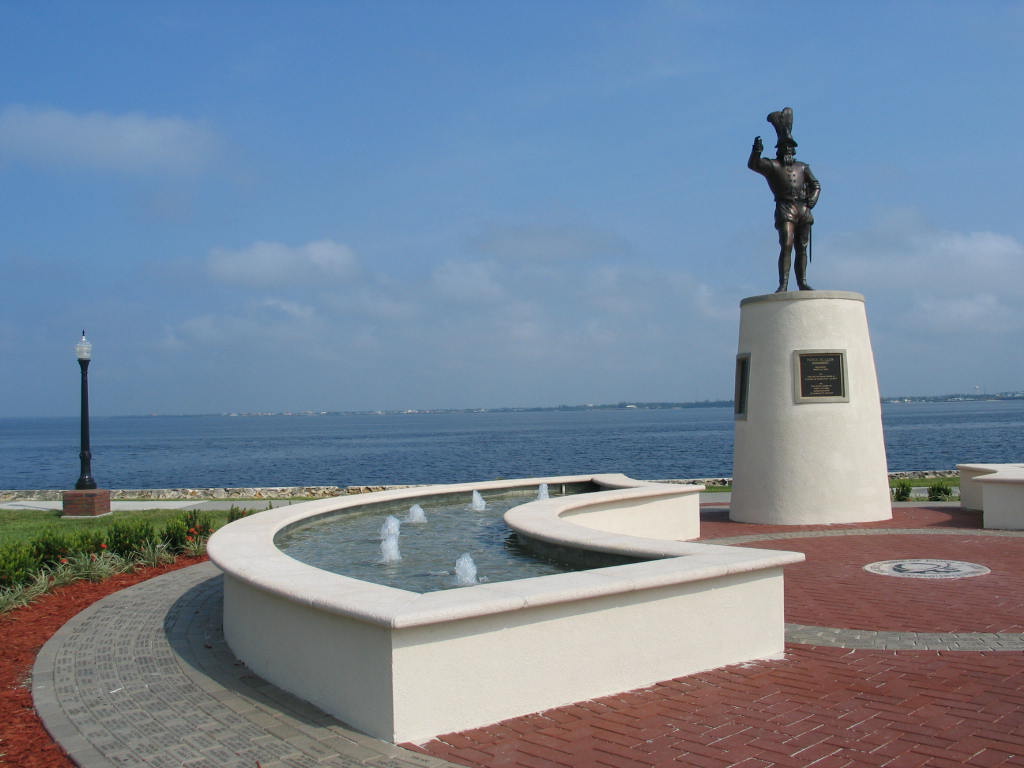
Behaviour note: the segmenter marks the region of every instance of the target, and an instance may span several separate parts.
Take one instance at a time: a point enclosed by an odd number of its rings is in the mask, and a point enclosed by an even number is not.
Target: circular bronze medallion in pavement
[[[864,570],[875,574],[902,577],[932,579],[950,579],[963,578],[982,575],[990,573],[990,569],[978,564],[960,561],[932,559],[903,559],[874,562],[864,566]]]

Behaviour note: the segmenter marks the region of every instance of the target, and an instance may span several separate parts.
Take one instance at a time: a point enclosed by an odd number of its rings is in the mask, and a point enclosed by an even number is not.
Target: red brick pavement
[[[759,541],[744,546],[805,552],[807,561],[785,568],[786,619],[790,622],[842,628],[926,632],[1024,632],[1024,539],[978,535],[981,513],[966,513],[954,508],[896,508],[893,519],[880,523],[827,526],[763,526],[728,522],[722,509],[702,514],[702,539],[761,533],[879,528],[963,528],[963,534],[878,536],[865,535]],[[989,567],[990,575],[952,580],[932,580],[888,577],[865,572],[862,567],[870,562],[906,558],[926,558],[968,561]]]
[[[416,749],[468,766],[540,768],[551,766],[603,766],[610,768],[653,766],[829,768],[883,766],[887,768],[1024,766],[1024,652],[948,652],[851,650],[788,644],[785,659],[753,662],[659,683],[648,688],[563,707],[456,734],[442,736]],[[1021,576],[1013,569],[1024,540],[971,535],[969,528],[978,526],[977,516],[938,509],[908,508],[896,510],[896,520],[859,527],[926,527],[964,528],[964,535],[844,536],[771,542],[773,548],[806,551],[809,562],[787,568],[787,621],[828,626],[916,631],[1022,631]],[[861,571],[863,563],[902,557],[930,557],[978,562],[991,568],[993,574],[945,582],[881,577]],[[711,510],[701,528],[706,539],[795,528],[733,524]]]
[[[926,632],[1024,632],[1024,538],[1007,539],[964,535],[904,535],[896,536],[849,536],[750,543],[746,546],[805,552],[807,561],[786,568],[785,579],[786,618],[790,622],[842,628]],[[898,578],[866,572],[862,566],[877,560],[929,558],[968,561],[989,567],[991,574],[967,578],[943,580]]]

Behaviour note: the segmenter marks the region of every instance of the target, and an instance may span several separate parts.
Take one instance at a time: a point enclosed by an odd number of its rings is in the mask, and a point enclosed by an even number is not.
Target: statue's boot
[[[802,291],[805,290],[814,290],[806,280],[806,272],[808,261],[808,257],[806,251],[798,253],[796,261],[796,274],[798,289]]]
[[[788,265],[780,265],[779,272],[779,286],[775,292],[777,293],[788,292],[789,273],[789,269]]]

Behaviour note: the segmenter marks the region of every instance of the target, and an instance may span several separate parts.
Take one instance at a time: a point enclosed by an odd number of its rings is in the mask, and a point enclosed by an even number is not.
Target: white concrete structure
[[[397,490],[298,504],[244,518],[220,529],[209,541],[210,558],[225,572],[224,631],[231,649],[254,672],[368,734],[393,741],[421,741],[440,734],[637,687],[723,665],[779,655],[784,651],[782,566],[804,560],[803,554],[635,537],[620,532],[632,515],[649,536],[691,534],[701,486],[640,483],[618,475],[539,478]],[[532,487],[592,481],[607,490],[528,503],[507,513],[525,537],[560,547],[590,549],[596,557],[655,558],[611,567],[419,594],[325,572],[288,557],[273,544],[276,536],[288,528],[315,518],[383,501],[415,501],[434,495]],[[689,519],[677,525],[672,516]]]
[[[1011,464],[967,463],[957,465],[959,476],[960,497],[961,507],[966,510],[977,511],[983,510],[983,486],[977,482],[979,477],[1010,469],[1024,469],[1024,464]]]
[[[506,523],[517,532],[533,539],[589,551],[605,551],[629,555],[632,551],[621,535],[603,537],[599,532],[627,535],[632,540],[652,539],[682,541],[700,538],[699,493],[703,486],[639,482],[621,475],[595,475],[602,488],[610,491],[618,489],[620,493],[590,494],[569,498],[558,498],[517,506],[505,514]],[[611,547],[605,550],[601,542],[606,539]]]
[[[1024,464],[957,464],[960,475],[961,507],[970,510],[981,510],[983,514],[983,527],[987,529],[1024,530]]]
[[[880,400],[863,296],[852,292],[814,290],[769,294],[742,300],[737,367],[737,414],[735,424],[734,474],[730,516],[734,521],[792,525],[866,522],[892,518],[882,426]]]

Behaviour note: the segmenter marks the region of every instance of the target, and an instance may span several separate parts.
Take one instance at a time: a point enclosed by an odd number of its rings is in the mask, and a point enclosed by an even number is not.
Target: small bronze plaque
[[[797,369],[798,385],[797,402],[848,402],[846,382],[845,355],[844,351],[804,351],[797,353]]]
[[[739,418],[746,418],[747,410],[747,400],[749,384],[750,354],[742,354],[737,356],[736,363],[734,405],[734,415]]]

